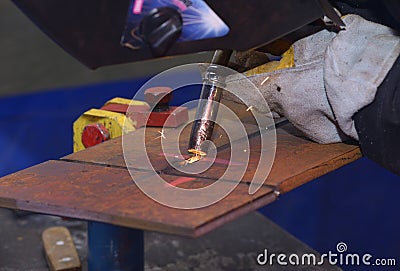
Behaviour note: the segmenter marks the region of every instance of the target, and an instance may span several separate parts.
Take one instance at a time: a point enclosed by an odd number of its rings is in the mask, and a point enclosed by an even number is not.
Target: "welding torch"
[[[202,144],[206,141],[211,139],[217,115],[222,92],[222,91],[225,86],[225,77],[221,71],[219,65],[223,66],[227,65],[232,54],[232,50],[216,50],[211,62],[203,76],[203,83],[199,102],[196,110],[195,119],[192,128],[189,141],[188,152],[200,158],[206,155],[207,153],[208,144]]]

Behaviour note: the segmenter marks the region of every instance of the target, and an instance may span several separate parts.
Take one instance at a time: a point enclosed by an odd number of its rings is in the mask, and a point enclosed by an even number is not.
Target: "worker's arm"
[[[400,138],[399,128],[399,102],[395,93],[398,75],[396,60],[400,53],[400,38],[393,29],[364,19],[356,14],[343,17],[347,28],[337,34],[324,30],[294,43],[294,67],[271,71],[256,70],[247,74],[249,79],[258,87],[269,104],[271,110],[287,118],[308,137],[320,143],[331,143],[343,141],[350,138],[360,141],[364,154],[395,172],[400,173],[398,168],[400,153],[393,142]],[[228,87],[240,87],[241,81],[234,78],[228,78]],[[371,147],[370,137],[376,142],[380,141],[380,146],[385,143],[389,152],[379,147]],[[246,97],[260,111],[265,110],[257,106],[258,102],[250,97]],[[382,106],[381,96],[386,97],[386,103],[393,103]],[[375,108],[375,103],[381,104],[380,108]],[[385,134],[381,131],[385,122]],[[381,126],[370,127],[374,123]],[[382,115],[384,109],[386,116]],[[373,108],[368,110],[363,108]]]
[[[374,101],[360,110],[354,116],[355,125],[359,139],[360,146],[364,155],[384,167],[399,175],[400,175],[400,73],[400,58],[397,58],[395,63],[377,90]],[[344,0],[333,2],[342,13],[356,13],[361,15],[365,18],[390,27],[400,32],[400,1],[396,0],[385,0],[381,1],[367,0]]]
[[[355,114],[354,118],[361,148],[364,155],[386,168],[399,175],[400,175],[400,56],[379,87],[373,102],[365,107]]]

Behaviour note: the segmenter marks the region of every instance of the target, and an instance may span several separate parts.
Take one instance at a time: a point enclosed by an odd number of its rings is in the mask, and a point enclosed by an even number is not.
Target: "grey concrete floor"
[[[284,253],[288,255],[294,253],[301,256],[305,253],[317,253],[261,215],[254,212],[198,239],[185,238],[151,232],[145,232],[145,271],[222,271],[226,270],[233,271],[246,271],[257,270],[284,271],[288,270],[288,266],[280,266],[276,263],[272,265],[259,266],[256,261],[257,255],[267,249],[271,253]],[[17,216],[10,210],[0,209],[0,271],[45,271],[49,270],[45,259],[41,236],[44,229],[53,226],[66,226],[71,232],[79,255],[83,264],[83,270],[87,269],[86,223],[78,220],[66,221],[58,217],[33,214],[25,216]],[[309,266],[290,266],[290,270],[297,271],[339,271],[339,268],[327,265],[323,266]]]

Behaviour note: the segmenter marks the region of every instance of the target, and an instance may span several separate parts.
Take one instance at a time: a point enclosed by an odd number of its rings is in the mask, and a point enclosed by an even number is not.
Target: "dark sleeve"
[[[378,89],[375,99],[372,103],[365,107],[355,114],[354,118],[357,132],[359,136],[359,140],[363,154],[370,159],[400,176],[400,56]]]
[[[330,0],[334,7],[335,7],[343,14],[357,14],[370,21],[385,25],[394,29],[400,30],[400,0]]]

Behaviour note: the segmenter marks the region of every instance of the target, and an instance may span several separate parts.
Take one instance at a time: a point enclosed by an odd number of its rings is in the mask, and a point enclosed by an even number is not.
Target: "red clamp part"
[[[109,132],[104,125],[97,123],[93,124],[86,125],[82,133],[82,141],[83,145],[87,148],[101,143],[109,139],[110,139],[110,134]]]
[[[137,122],[136,126],[137,128],[142,126],[163,127],[177,127],[184,123],[188,121],[188,109],[185,107],[178,107],[170,106],[169,103],[172,99],[172,94],[173,90],[169,87],[164,87],[160,86],[146,89],[144,93],[145,100],[153,109],[151,112],[143,108],[130,108],[127,115]]]

